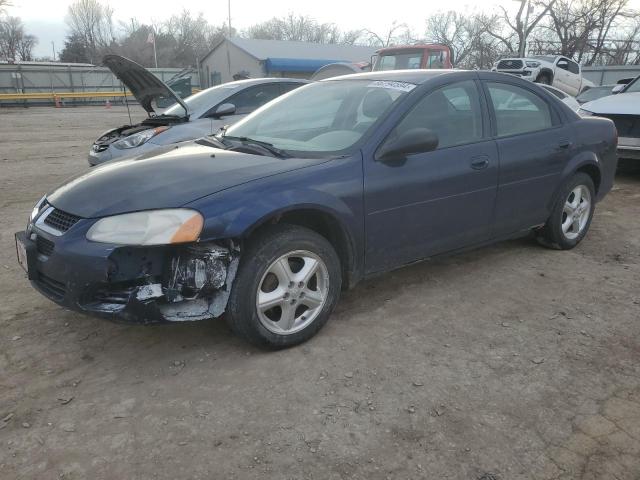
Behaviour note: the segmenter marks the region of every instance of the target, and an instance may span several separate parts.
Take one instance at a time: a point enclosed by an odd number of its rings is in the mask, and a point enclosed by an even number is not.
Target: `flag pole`
[[[156,46],[156,38],[155,27],[153,30],[153,48],[154,52],[155,68],[158,68],[158,64]]]

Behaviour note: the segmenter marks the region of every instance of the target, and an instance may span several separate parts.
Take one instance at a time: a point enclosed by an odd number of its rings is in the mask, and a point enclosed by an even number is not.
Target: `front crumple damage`
[[[240,247],[231,240],[212,243],[204,243],[175,247],[164,247],[156,251],[128,250],[113,255],[109,278],[110,282],[94,290],[80,306],[85,311],[99,314],[116,321],[143,324],[200,320],[218,317],[224,313],[240,259]]]

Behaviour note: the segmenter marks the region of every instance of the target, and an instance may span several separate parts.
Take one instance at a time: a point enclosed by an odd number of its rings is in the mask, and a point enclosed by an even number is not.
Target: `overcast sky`
[[[231,0],[231,12],[232,26],[239,30],[272,17],[286,15],[291,12],[310,16],[321,22],[332,22],[345,30],[365,28],[384,33],[394,20],[400,23],[405,23],[418,33],[424,32],[424,19],[438,10],[454,10],[465,12],[476,9],[493,10],[499,3],[512,8],[517,8],[519,0],[460,0],[432,1],[427,0],[391,3],[368,0]],[[9,15],[21,17],[26,24],[28,32],[37,36],[40,42],[34,52],[36,56],[52,55],[52,40],[58,53],[62,48],[67,31],[65,16],[71,0],[13,0],[14,6],[9,8]],[[159,23],[185,7],[196,14],[202,11],[212,24],[221,24],[227,20],[227,0],[215,0],[187,2],[159,0],[108,0],[114,10],[116,20],[128,21],[135,17],[142,23],[153,21]],[[640,0],[630,0],[636,8],[640,7]]]

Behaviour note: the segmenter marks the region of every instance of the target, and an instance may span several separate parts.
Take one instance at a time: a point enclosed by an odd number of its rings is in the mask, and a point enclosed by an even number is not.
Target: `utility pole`
[[[528,27],[530,10],[531,10],[530,0],[522,0],[523,3],[526,2],[525,6],[526,10],[523,29],[523,37],[519,47],[519,55],[521,58],[525,56],[527,39],[528,34],[527,29]]]
[[[56,60],[56,56],[55,45],[54,41],[51,42],[52,46],[53,59],[54,63]]]
[[[228,34],[230,38],[232,34],[231,17],[231,0],[228,0]]]

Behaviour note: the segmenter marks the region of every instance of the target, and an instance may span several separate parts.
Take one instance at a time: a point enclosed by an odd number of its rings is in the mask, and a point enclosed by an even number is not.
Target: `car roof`
[[[248,86],[261,84],[266,83],[299,83],[303,84],[310,83],[310,81],[305,79],[296,78],[278,77],[265,77],[263,78],[253,78],[247,79],[228,82],[224,83],[224,85],[233,85]]]
[[[415,84],[421,84],[441,75],[456,73],[465,73],[474,74],[474,71],[446,69],[435,69],[431,70],[423,69],[410,69],[406,70],[391,70],[371,72],[359,73],[330,78],[321,81],[332,81],[357,80],[371,80],[390,81],[405,82]]]

